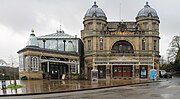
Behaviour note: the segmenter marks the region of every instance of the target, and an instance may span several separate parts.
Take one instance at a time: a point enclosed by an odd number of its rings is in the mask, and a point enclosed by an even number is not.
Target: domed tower
[[[159,34],[159,25],[160,21],[157,13],[155,9],[151,8],[149,4],[148,3],[147,1],[146,4],[138,13],[137,18],[136,16],[137,27],[138,31],[149,32],[147,31],[152,32],[154,33],[152,34]]]
[[[84,28],[81,32],[81,36],[84,44],[84,51],[89,51],[96,50],[100,49],[98,48],[98,44],[101,43],[96,41],[100,41],[100,38],[102,42],[102,36],[106,33],[107,29],[107,18],[103,10],[97,6],[96,2],[94,2],[94,5],[89,9],[87,11],[84,18],[83,25],[84,23]]]
[[[89,32],[91,32],[95,30],[97,32],[94,34],[98,33],[102,32],[101,33],[106,30],[107,18],[103,10],[100,8],[98,6],[95,1],[94,4],[90,9],[88,9],[85,15],[83,23],[84,25],[84,30],[88,32],[85,33]],[[84,36],[83,33],[82,36]],[[87,33],[89,34],[91,33]]]
[[[150,6],[147,1],[146,4],[138,13],[137,18],[136,16],[137,33],[139,36],[139,45],[140,45],[138,50],[140,51],[139,57],[146,58],[152,58],[151,60],[152,62],[152,66],[149,66],[148,69],[154,69],[159,70],[160,63],[159,62],[160,55],[159,54],[159,39],[160,41],[159,32],[159,25],[160,21],[157,13],[156,10],[151,7]],[[145,55],[147,56],[145,56],[141,55],[141,53]]]
[[[84,28],[81,32],[81,37],[84,44],[84,52],[85,68],[85,75],[89,75],[86,73],[89,73],[93,67],[92,65],[93,63],[94,58],[96,57],[95,54],[96,53],[98,53],[98,51],[103,51],[105,47],[104,48],[106,40],[103,38],[105,38],[104,34],[106,34],[107,28],[107,18],[103,10],[100,8],[98,6],[95,1],[94,4],[91,8],[89,8],[85,14],[83,24],[84,24]]]
[[[34,30],[30,31],[32,32],[30,35],[29,39],[26,46],[29,47],[40,47],[38,46],[38,42],[37,38],[34,33]]]

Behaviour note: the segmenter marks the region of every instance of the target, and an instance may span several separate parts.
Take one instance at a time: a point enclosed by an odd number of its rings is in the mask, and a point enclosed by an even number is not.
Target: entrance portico
[[[128,57],[124,57],[122,58],[95,58],[94,61],[94,67],[96,67],[98,71],[99,77],[99,79],[109,79],[139,79],[148,78],[149,70],[152,68],[153,62],[152,58],[141,58],[137,57],[132,58]],[[109,68],[106,68],[107,67]]]

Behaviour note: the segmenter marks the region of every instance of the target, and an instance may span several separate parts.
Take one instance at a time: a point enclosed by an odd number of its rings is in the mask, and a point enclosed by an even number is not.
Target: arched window
[[[26,56],[25,59],[25,71],[28,71],[29,69],[29,56]]]
[[[144,23],[144,30],[148,30],[148,23],[146,23],[148,22]]]
[[[38,57],[34,56],[36,57],[32,57],[32,65],[31,70],[34,71],[38,71],[39,65],[38,61]]]
[[[99,50],[103,50],[103,40],[102,37],[99,41]]]
[[[129,42],[124,40],[119,40],[121,41],[117,41],[112,47],[112,53],[134,53],[134,51],[133,47]]]
[[[157,48],[157,40],[154,40],[154,49],[156,52]]]
[[[145,40],[142,40],[142,50],[145,50],[146,45]]]

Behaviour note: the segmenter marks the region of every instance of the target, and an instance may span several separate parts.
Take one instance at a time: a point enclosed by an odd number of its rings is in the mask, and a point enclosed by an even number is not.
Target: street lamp
[[[153,57],[153,71],[154,69],[154,62],[155,64],[154,60],[155,62],[154,58],[155,54],[154,56],[154,51],[152,55]]]
[[[5,78],[5,74],[3,72],[2,77],[3,75],[2,85],[2,89],[6,89],[6,85]]]
[[[4,73],[3,74],[2,73],[3,79],[5,74]]]

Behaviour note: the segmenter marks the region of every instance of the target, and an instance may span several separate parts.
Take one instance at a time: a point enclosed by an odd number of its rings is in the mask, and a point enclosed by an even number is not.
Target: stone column
[[[110,65],[106,65],[106,79],[111,79],[111,70]]]
[[[135,74],[135,69],[136,71],[135,66],[136,65],[132,65],[132,78],[134,79],[136,75]]]
[[[25,63],[26,59],[25,61],[25,57],[26,56],[22,55],[22,63],[23,71],[27,70],[26,69],[26,65],[25,67],[26,64]]]
[[[112,80],[113,77],[113,65],[110,65],[110,76]]]
[[[136,65],[135,68],[135,79],[140,79],[140,75],[139,77],[140,71],[139,66],[141,65]]]
[[[78,69],[78,74],[80,74],[80,66],[79,59],[77,62],[79,63],[76,65]]]
[[[71,70],[71,66],[72,65],[68,64],[68,75],[69,79],[72,79]]]
[[[47,63],[47,71],[49,74],[49,60]]]

